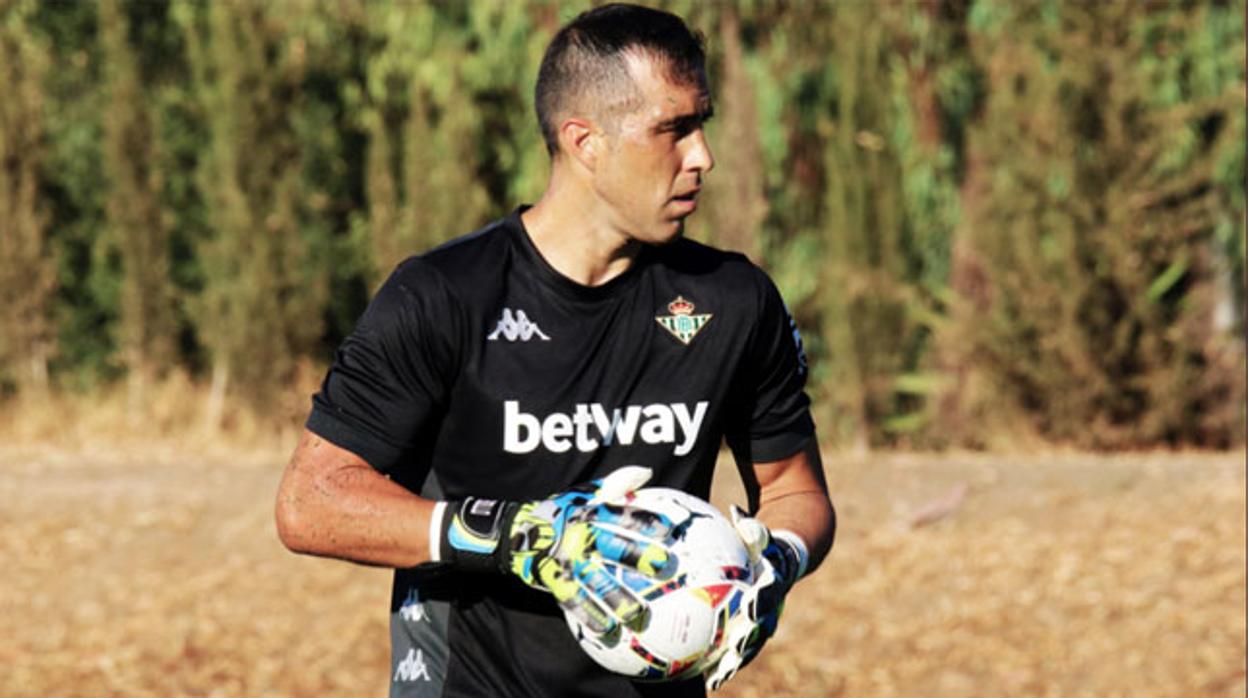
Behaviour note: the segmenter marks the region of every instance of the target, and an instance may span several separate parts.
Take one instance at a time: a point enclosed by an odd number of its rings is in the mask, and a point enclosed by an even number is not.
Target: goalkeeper
[[[700,245],[681,236],[714,163],[702,127],[712,112],[700,39],[675,15],[634,5],[607,5],[581,14],[556,34],[543,58],[536,86],[536,115],[552,161],[547,187],[540,199],[473,233],[403,262],[386,281],[335,356],[278,490],[276,516],[280,538],[293,551],[394,568],[391,611],[391,696],[699,696],[732,677],[773,633],[784,596],[801,575],[815,568],[831,546],[835,525],[804,388],[806,368],[798,333],[771,279],[741,255]],[[628,493],[644,485],[673,487],[707,499],[719,448],[731,447],[747,487],[754,517],[737,517],[742,539],[776,571],[729,625],[732,650],[700,680],[644,685],[604,671],[579,649],[561,611],[576,614],[593,633],[644,620],[645,604],[603,572],[607,565],[625,565],[662,579],[671,522],[629,504]]]

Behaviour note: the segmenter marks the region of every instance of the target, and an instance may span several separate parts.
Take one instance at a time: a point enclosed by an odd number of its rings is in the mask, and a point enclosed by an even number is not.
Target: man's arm
[[[514,575],[529,586],[552,593],[565,612],[575,614],[593,633],[608,634],[620,623],[630,624],[646,611],[643,600],[607,573],[602,558],[654,576],[667,561],[661,541],[672,535],[672,523],[661,516],[637,516],[626,503],[628,495],[649,480],[650,470],[636,466],[617,469],[610,475],[538,501],[516,502],[470,498],[441,504],[416,496],[375,470],[359,456],[305,430],[279,485],[275,516],[280,539],[291,551],[403,569],[434,559],[430,545],[441,551],[437,560],[460,570]],[[630,529],[643,540],[603,551],[597,542],[613,538],[622,526]],[[444,507],[434,533],[431,525],[440,504]],[[575,527],[579,535],[561,533]],[[653,539],[653,551],[644,540]],[[573,511],[581,518],[570,521]]]
[[[750,602],[743,606],[746,610],[735,614],[725,640],[729,649],[705,674],[706,686],[715,691],[756,656],[776,630],[785,595],[803,572],[808,573],[820,564],[832,546],[836,525],[836,517],[828,494],[816,440],[812,438],[806,449],[782,460],[740,465],[753,517],[738,518],[737,511],[733,513],[738,532],[751,550],[761,546],[764,576],[755,582]]]
[[[742,472],[752,508],[756,508],[755,517],[772,530],[788,530],[798,535],[807,546],[809,554],[808,573],[819,565],[832,547],[836,529],[836,518],[823,471],[817,440],[813,438],[807,448],[787,458],[776,461],[757,463]]]
[[[279,539],[293,552],[336,558],[367,564],[399,568],[411,567],[430,560],[429,528],[435,502],[417,496],[378,472],[360,457],[305,429],[284,474],[278,491],[275,514]]]

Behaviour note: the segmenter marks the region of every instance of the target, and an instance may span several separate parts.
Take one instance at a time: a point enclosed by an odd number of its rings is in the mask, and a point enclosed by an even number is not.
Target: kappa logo
[[[431,681],[427,665],[424,659],[422,651],[418,648],[414,649],[409,648],[407,655],[398,665],[393,680],[397,682],[412,682],[419,679],[427,682]]]
[[[544,341],[549,341],[550,337],[543,333],[536,323],[530,320],[524,310],[514,310],[504,307],[502,315],[494,331],[487,336],[488,341],[497,341],[501,337],[510,342],[520,341],[527,342],[536,336]]]
[[[410,589],[407,597],[400,608],[400,616],[404,621],[411,622],[429,622],[429,616],[424,604],[420,598],[418,592],[414,589]]]

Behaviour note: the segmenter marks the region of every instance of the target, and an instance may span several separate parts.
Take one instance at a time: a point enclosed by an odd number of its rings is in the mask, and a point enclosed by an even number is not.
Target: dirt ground
[[[838,543],[828,563],[794,590],[778,635],[762,657],[718,694],[726,696],[996,696],[1017,695],[1244,696],[1245,692],[1245,454],[1092,456],[884,455],[827,458],[827,469],[842,523]],[[270,508],[282,465],[280,457],[178,459],[177,453],[79,455],[49,450],[0,449],[0,696],[384,696],[388,672],[387,626],[388,572],[292,555],[276,542]],[[732,478],[718,480],[715,499],[720,505],[739,496]]]

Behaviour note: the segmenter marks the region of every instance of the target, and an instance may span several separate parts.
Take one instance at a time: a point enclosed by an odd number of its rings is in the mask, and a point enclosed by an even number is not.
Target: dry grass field
[[[841,534],[829,563],[795,590],[777,637],[764,655],[720,693],[726,696],[1243,696],[1245,692],[1245,454],[1221,455],[1164,454],[1096,456],[879,455],[868,458],[829,457],[827,466],[841,518]],[[280,456],[178,458],[174,453],[82,455],[12,448],[0,451],[0,696],[384,696],[387,674],[388,572],[290,555],[275,541],[270,506],[282,464]],[[737,496],[732,479],[720,479],[715,499],[721,504]]]

